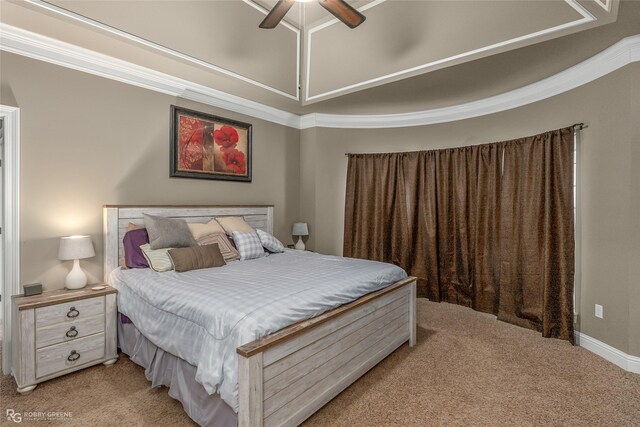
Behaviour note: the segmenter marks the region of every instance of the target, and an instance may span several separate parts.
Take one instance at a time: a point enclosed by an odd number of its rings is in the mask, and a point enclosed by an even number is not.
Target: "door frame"
[[[2,372],[6,375],[11,374],[11,322],[12,318],[11,305],[11,296],[21,294],[20,275],[20,109],[12,106],[0,105],[0,116],[4,121],[3,125],[4,131],[4,152],[2,168],[3,178],[3,219],[2,240],[4,244],[4,250],[2,251],[4,271],[2,279],[3,313],[4,317],[2,347]]]

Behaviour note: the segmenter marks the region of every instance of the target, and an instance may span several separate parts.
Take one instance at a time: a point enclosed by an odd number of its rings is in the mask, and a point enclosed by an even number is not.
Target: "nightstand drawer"
[[[91,298],[39,308],[35,309],[36,323],[36,329],[60,323],[69,323],[104,313],[104,297]]]
[[[100,333],[69,342],[55,345],[40,349],[36,351],[36,378],[40,378],[74,368],[81,365],[104,358],[105,342],[105,337],[104,333]]]
[[[60,323],[47,326],[43,326],[36,329],[36,348],[40,348],[55,344],[67,342],[97,333],[104,332],[105,324],[104,314],[99,315],[82,319],[67,323]]]

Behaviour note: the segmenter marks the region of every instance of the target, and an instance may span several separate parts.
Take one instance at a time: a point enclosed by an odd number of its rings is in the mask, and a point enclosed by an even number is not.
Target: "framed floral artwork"
[[[199,112],[171,105],[171,158],[170,177],[178,177],[251,182],[252,148],[252,125]]]

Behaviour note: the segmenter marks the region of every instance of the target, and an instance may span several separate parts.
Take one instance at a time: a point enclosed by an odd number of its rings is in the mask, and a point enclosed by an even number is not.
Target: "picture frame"
[[[170,177],[248,182],[252,182],[252,124],[237,121],[172,105],[171,106],[170,171]]]

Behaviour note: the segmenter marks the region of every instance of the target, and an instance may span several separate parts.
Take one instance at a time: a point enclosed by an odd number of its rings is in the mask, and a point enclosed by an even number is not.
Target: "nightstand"
[[[98,284],[93,284],[81,289],[73,290],[64,289],[44,292],[40,295],[12,297],[12,372],[18,385],[17,392],[24,393],[32,391],[38,383],[100,363],[111,365],[117,361],[116,336],[116,290],[108,285],[104,290],[95,291],[91,290]]]

